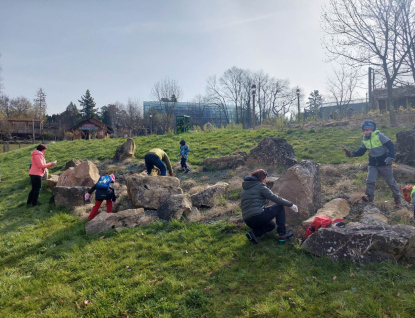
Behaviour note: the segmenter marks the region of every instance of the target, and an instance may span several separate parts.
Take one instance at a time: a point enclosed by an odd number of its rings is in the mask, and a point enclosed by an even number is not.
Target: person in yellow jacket
[[[362,125],[362,130],[364,134],[360,148],[356,151],[350,151],[345,148],[342,149],[347,157],[356,157],[363,156],[368,151],[369,158],[368,167],[368,172],[366,182],[366,189],[365,194],[362,198],[364,201],[373,202],[375,189],[375,184],[379,174],[383,177],[391,190],[395,201],[395,207],[401,207],[401,197],[399,188],[393,174],[392,163],[395,157],[395,146],[391,140],[377,129],[376,128],[376,123],[370,120],[366,120]]]
[[[161,149],[157,148],[152,148],[154,149],[149,150],[145,156],[144,158],[147,171],[147,174],[150,175],[153,168],[156,167],[160,170],[161,174],[161,176],[166,176],[167,170],[169,171],[169,176],[174,176],[169,158],[167,154]]]

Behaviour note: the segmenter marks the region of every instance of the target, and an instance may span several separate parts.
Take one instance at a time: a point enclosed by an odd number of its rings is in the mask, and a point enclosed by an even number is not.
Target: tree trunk
[[[396,123],[396,119],[394,105],[394,100],[392,90],[392,84],[390,83],[387,84],[388,103],[388,107],[390,118],[390,125],[391,127],[395,127],[397,125]]]

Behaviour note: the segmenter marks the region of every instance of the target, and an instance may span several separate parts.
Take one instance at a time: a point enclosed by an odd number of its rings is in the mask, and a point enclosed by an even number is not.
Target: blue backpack
[[[108,189],[112,180],[110,176],[108,175],[103,175],[102,177],[101,175],[96,185],[96,188],[99,189]]]

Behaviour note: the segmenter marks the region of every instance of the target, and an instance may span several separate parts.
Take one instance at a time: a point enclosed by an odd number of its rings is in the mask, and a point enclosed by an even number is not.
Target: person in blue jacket
[[[356,157],[363,156],[368,151],[369,158],[368,167],[368,172],[366,182],[366,189],[365,194],[362,198],[364,201],[373,202],[374,198],[376,181],[379,175],[382,175],[392,192],[394,199],[395,207],[401,207],[402,204],[401,199],[400,190],[394,177],[392,167],[392,163],[395,157],[395,146],[391,140],[378,130],[377,131],[376,123],[370,120],[367,120],[362,124],[363,138],[360,148],[356,151],[350,151],[345,148],[342,149],[347,157]]]
[[[186,162],[188,157],[188,152],[189,154],[190,148],[186,144],[185,140],[181,140],[180,143],[180,151],[181,167],[180,171],[185,171],[185,173],[189,172],[190,170],[188,167]]]

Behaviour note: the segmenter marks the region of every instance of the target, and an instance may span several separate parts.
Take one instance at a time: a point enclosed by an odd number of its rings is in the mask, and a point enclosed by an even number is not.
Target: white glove
[[[86,193],[85,196],[85,201],[86,201],[90,198],[90,194],[88,193]]]
[[[294,212],[297,213],[298,213],[298,208],[294,203],[291,207],[291,210],[292,208]]]

